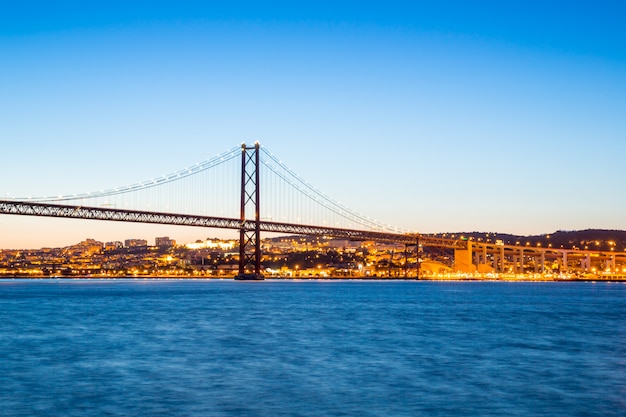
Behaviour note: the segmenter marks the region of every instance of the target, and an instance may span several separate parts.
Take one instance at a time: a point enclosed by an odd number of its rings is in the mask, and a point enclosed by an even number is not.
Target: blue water
[[[374,282],[90,281],[0,281],[0,416],[526,416],[626,416],[626,285],[617,283]]]

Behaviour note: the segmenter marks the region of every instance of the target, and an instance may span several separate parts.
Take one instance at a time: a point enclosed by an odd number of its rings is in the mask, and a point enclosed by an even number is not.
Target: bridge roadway
[[[118,209],[69,205],[60,205],[45,203],[4,200],[0,200],[0,214],[24,215],[50,217],[84,219],[190,226],[230,229],[241,230],[242,224],[242,219],[191,215]],[[434,237],[414,233],[408,234],[350,229],[334,228],[330,227],[261,221],[260,226],[260,231],[278,233],[324,236],[362,241],[370,240],[382,242],[387,242],[464,250],[468,248],[466,241]],[[254,221],[243,221],[243,227],[247,230],[253,230],[256,225]]]

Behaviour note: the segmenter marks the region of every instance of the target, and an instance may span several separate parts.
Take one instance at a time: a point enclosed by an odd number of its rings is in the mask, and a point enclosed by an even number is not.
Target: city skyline
[[[620,21],[626,6],[612,2],[531,4],[449,3],[436,5],[329,3],[220,6],[179,3],[111,3],[101,7],[68,1],[51,4],[33,1],[3,7],[0,23],[0,89],[0,134],[3,146],[0,191],[5,196],[68,194],[111,188],[167,174],[212,157],[237,144],[259,140],[302,177],[343,204],[383,222],[419,232],[493,231],[526,235],[585,229],[626,229],[623,162],[626,145],[626,52],[622,45],[626,32]],[[88,236],[104,241],[126,236],[170,236],[180,242],[222,235],[221,231],[193,228],[11,216],[0,216],[0,248],[32,248],[70,244]]]

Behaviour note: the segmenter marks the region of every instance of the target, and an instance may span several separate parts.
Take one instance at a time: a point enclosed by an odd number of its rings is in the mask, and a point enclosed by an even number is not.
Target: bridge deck
[[[0,200],[0,214],[7,214],[84,219],[176,225],[218,228],[241,230],[242,226],[247,230],[252,230],[255,226],[255,222],[243,222],[239,219],[207,216],[143,211],[96,207],[89,207],[70,205],[60,205],[45,203]],[[265,232],[325,236],[355,240],[371,240],[385,242],[401,243],[411,245],[419,244],[425,246],[465,249],[468,243],[464,241],[425,236],[418,234],[407,234],[339,228],[261,221],[260,230]]]

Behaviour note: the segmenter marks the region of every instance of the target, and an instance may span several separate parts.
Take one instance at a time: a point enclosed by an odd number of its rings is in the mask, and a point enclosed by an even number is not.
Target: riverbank
[[[612,275],[594,276],[590,275],[566,277],[562,276],[547,276],[517,275],[513,276],[507,275],[496,276],[492,275],[485,276],[471,275],[452,275],[409,277],[385,277],[355,276],[347,277],[343,276],[333,277],[305,276],[298,277],[286,276],[277,276],[265,277],[266,281],[276,280],[281,281],[419,281],[447,282],[445,281],[460,282],[577,282],[626,282],[626,275]],[[189,280],[193,281],[214,280],[235,280],[234,276],[205,276],[159,275],[109,276],[104,275],[68,276],[52,276],[15,274],[13,275],[0,275],[0,280],[122,280]]]

